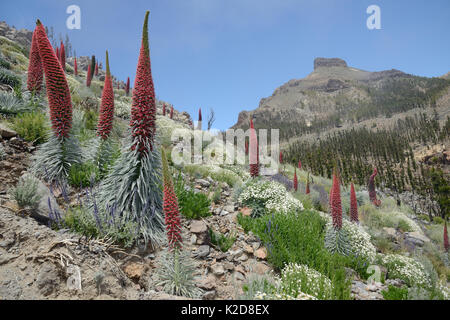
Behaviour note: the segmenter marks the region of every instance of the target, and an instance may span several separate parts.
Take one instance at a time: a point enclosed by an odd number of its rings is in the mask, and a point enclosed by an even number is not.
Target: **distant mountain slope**
[[[379,117],[390,118],[395,114],[402,113],[415,108],[425,108],[435,106],[439,109],[450,109],[449,99],[444,97],[449,95],[450,81],[448,74],[440,78],[428,78],[411,75],[395,69],[378,72],[371,72],[351,67],[342,59],[334,58],[316,58],[314,62],[314,71],[303,79],[294,79],[289,81],[275,90],[272,96],[261,99],[259,107],[252,111],[242,111],[239,115],[237,123],[232,128],[247,128],[251,114],[257,128],[279,128],[281,132],[280,137],[284,140],[303,134],[329,130],[336,127],[347,126],[369,119]]]

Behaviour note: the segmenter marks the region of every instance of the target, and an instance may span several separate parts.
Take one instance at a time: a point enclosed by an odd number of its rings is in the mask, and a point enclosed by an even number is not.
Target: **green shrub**
[[[444,224],[444,219],[443,219],[440,217],[437,216],[433,218],[433,223],[438,224]]]
[[[212,229],[208,230],[209,234],[211,243],[218,248],[223,252],[227,251],[231,248],[234,243],[236,239],[236,236],[230,236],[232,235],[227,236],[223,235],[224,234],[214,232]]]
[[[216,204],[218,204],[220,202],[221,196],[221,190],[220,188],[216,188],[212,193],[211,196],[211,200]]]
[[[238,215],[238,221],[246,231],[250,230],[262,240],[268,252],[268,260],[277,270],[282,270],[285,264],[290,262],[305,265],[315,270],[328,277],[332,281],[333,291],[331,295],[333,299],[350,299],[350,281],[346,278],[345,267],[348,266],[354,267],[354,261],[350,258],[331,253],[324,247],[324,234],[325,222],[317,212],[305,210],[300,213],[293,212],[285,214],[268,214],[258,218],[245,217],[241,214]]]
[[[408,298],[408,287],[404,286],[400,288],[396,287],[392,285],[388,285],[388,290],[384,290],[381,292],[385,300],[407,300]]]
[[[87,162],[80,164],[74,164],[70,167],[68,179],[69,184],[74,187],[87,187],[91,185],[99,180],[99,174],[100,176],[99,168],[91,162]]]
[[[20,208],[28,207],[34,210],[38,205],[42,197],[42,195],[38,193],[38,185],[39,181],[34,177],[30,175],[26,175],[21,177],[18,182],[15,188],[11,189],[11,194],[13,198],[17,203]]]
[[[11,69],[11,64],[1,56],[0,57],[0,68],[9,69]]]
[[[177,179],[175,179],[174,187],[178,200],[180,211],[182,215],[189,219],[198,219],[202,217],[210,216],[211,214],[210,210],[211,202],[206,195],[200,192],[197,193],[190,189],[186,189],[184,181],[180,174]]]
[[[84,117],[85,121],[85,128],[89,130],[96,130],[97,126],[98,118],[98,112],[97,112],[94,110],[88,109],[90,110],[85,111]]]
[[[50,128],[45,114],[40,112],[29,112],[20,114],[13,119],[12,127],[18,134],[20,136],[27,141],[32,142],[36,144],[41,144],[47,141]]]
[[[265,275],[260,275],[255,273],[251,273],[248,277],[242,288],[244,294],[239,299],[246,300],[252,300],[256,298],[254,296],[264,294],[271,295],[276,294],[279,290],[279,281],[267,274]]]
[[[0,68],[0,84],[3,84],[11,86],[13,88],[17,86],[21,86],[21,78],[11,71],[4,68]]]

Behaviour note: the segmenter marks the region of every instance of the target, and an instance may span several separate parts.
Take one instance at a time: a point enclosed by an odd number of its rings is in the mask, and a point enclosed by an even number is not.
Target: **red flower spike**
[[[354,185],[355,184],[351,183],[350,202],[350,220],[355,222],[359,222],[358,213],[357,201],[355,192]]]
[[[60,59],[61,65],[64,71],[65,71],[65,64],[66,60],[65,49],[63,42],[61,40],[60,53]]]
[[[372,203],[376,206],[380,206],[381,202],[381,201],[377,199],[376,195],[375,186],[375,177],[377,174],[377,168],[374,168],[373,174],[370,176],[368,185],[369,197]]]
[[[296,169],[294,169],[295,171],[294,171],[293,186],[295,191],[299,190],[298,189],[298,181],[296,172]]]
[[[63,70],[46,35],[44,27],[38,19],[36,25],[37,39],[39,48],[39,52],[42,62],[43,69],[45,74],[47,93],[50,112],[50,118],[52,125],[52,129],[57,137],[68,137],[71,128],[72,116],[72,106],[70,93],[66,78]]]
[[[37,41],[37,27],[33,33],[31,47],[29,57],[28,75],[27,82],[27,89],[32,92],[38,92],[42,89],[43,75],[43,69],[41,60],[39,52],[39,47]]]
[[[342,227],[342,209],[340,193],[340,185],[338,176],[334,172],[333,174],[333,182],[331,196],[331,212],[333,223],[334,228],[337,229],[341,229]]]
[[[282,164],[283,162],[283,155],[281,151],[279,153],[279,163]]]
[[[171,108],[170,115],[170,119],[173,119],[173,105]]]
[[[259,176],[259,165],[258,144],[256,132],[256,131],[254,127],[252,119],[250,117],[250,135],[249,150],[250,156],[249,154],[250,170],[250,175],[253,177]]]
[[[447,221],[445,221],[444,228],[444,236],[443,234],[444,240],[443,239],[444,245],[445,252],[446,251],[448,252],[450,248],[449,243],[447,228]]]
[[[302,165],[300,159],[298,162],[298,168],[301,169]]]
[[[201,108],[199,108],[199,110],[198,121],[201,122],[202,121],[202,117]]]
[[[145,17],[143,29],[142,41],[134,85],[131,112],[131,118],[130,125],[132,129],[132,135],[136,142],[133,146],[133,150],[137,147],[140,153],[146,152],[146,142],[150,143],[150,149],[153,150],[153,146],[156,127],[155,123],[156,117],[156,103],[155,94],[151,71],[151,67],[148,37],[148,21],[149,11],[147,11]]]
[[[308,171],[307,180],[305,194],[310,194],[309,178],[309,173]]]
[[[162,113],[163,116],[167,115],[166,114],[166,106],[167,105],[163,104]]]
[[[130,79],[128,76],[126,86],[125,92],[126,90],[126,94],[128,97],[130,86]]]
[[[106,73],[103,91],[102,96],[102,100],[99,113],[99,118],[97,131],[97,135],[103,139],[107,139],[111,132],[113,126],[114,110],[114,95],[109,65],[109,60],[108,51],[106,51]]]
[[[89,87],[90,87],[91,81],[92,81],[91,74],[91,68],[90,63],[88,66],[86,82],[86,86]]]
[[[74,63],[74,72],[76,76],[78,75],[78,71],[77,60],[75,56]]]
[[[172,183],[164,183],[163,206],[163,210],[165,217],[165,221],[168,239],[170,249],[181,248],[182,239],[181,234],[181,225],[177,197],[174,191]]]

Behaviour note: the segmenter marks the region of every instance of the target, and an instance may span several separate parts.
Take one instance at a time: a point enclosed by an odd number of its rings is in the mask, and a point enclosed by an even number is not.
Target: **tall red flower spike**
[[[295,171],[294,171],[293,186],[295,191],[299,190],[298,189],[298,181],[296,172],[296,169],[294,169]]]
[[[375,177],[377,174],[377,168],[374,168],[373,174],[370,176],[368,185],[369,197],[372,203],[377,206],[380,206],[381,202],[381,201],[377,199],[376,195],[375,186]]]
[[[443,234],[444,240],[444,247],[445,251],[447,251],[448,252],[450,248],[449,243],[447,228],[447,221],[445,221],[444,228],[444,236]]]
[[[333,223],[334,228],[337,229],[341,229],[342,227],[342,209],[340,191],[340,185],[338,176],[334,172],[333,174],[333,182],[331,196],[331,212]]]
[[[310,194],[310,190],[309,179],[309,173],[308,171],[307,180],[305,194]]]
[[[39,52],[39,47],[37,41],[37,29],[36,27],[33,33],[31,47],[29,57],[28,75],[27,82],[27,89],[32,92],[38,92],[41,90],[43,79],[43,69],[41,60]]]
[[[102,100],[99,112],[99,118],[97,131],[97,135],[103,139],[107,139],[111,132],[113,124],[114,112],[114,95],[109,65],[109,60],[108,51],[106,51],[106,73],[103,91],[102,96]]]
[[[202,117],[201,108],[199,108],[199,110],[198,121],[201,122],[202,121]]]
[[[279,153],[279,163],[282,164],[283,162],[283,155],[281,150]]]
[[[74,72],[76,76],[78,75],[78,71],[77,60],[75,56],[74,61]]]
[[[91,67],[89,63],[86,77],[86,86],[89,87],[90,87],[92,79],[91,76]]]
[[[166,114],[166,106],[167,105],[163,104],[162,113],[163,116],[167,115]]]
[[[52,123],[52,127],[53,131],[57,137],[68,137],[71,128],[72,116],[72,106],[69,88],[66,79],[64,72],[46,35],[44,27],[38,19],[36,25],[37,40],[39,47],[39,51],[45,75],[48,100],[50,112],[50,119]]]
[[[65,65],[66,59],[65,48],[63,43],[61,40],[60,53],[60,59],[61,65],[63,69],[64,71],[65,69]]]
[[[127,80],[126,87],[125,91],[127,96],[128,96],[130,87],[130,79],[128,76]]]
[[[173,106],[171,106],[170,115],[170,119],[173,119]]]
[[[94,75],[97,76],[98,76],[98,62],[96,62],[95,67]]]
[[[142,41],[136,74],[132,101],[130,126],[132,130],[132,135],[136,142],[133,146],[133,150],[137,147],[140,153],[146,152],[146,143],[150,144],[151,151],[153,148],[154,137],[156,128],[155,124],[156,112],[156,104],[154,87],[152,78],[148,37],[148,21],[149,11],[147,11],[145,17],[143,29]]]
[[[298,162],[298,168],[301,169],[302,165],[300,159]]]
[[[350,220],[355,222],[359,222],[358,213],[357,201],[355,192],[354,185],[355,184],[351,183],[350,202]]]
[[[256,132],[256,131],[254,127],[252,119],[250,117],[250,136],[249,149],[250,156],[249,154],[250,170],[250,175],[253,177],[259,176],[259,165],[258,144]]]
[[[165,217],[165,221],[168,239],[170,249],[181,248],[182,244],[181,229],[181,224],[178,203],[177,197],[174,191],[174,188],[171,182],[165,181],[164,180],[163,210]]]

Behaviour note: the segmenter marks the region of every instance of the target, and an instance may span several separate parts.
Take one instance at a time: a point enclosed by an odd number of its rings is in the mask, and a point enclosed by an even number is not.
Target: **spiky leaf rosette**
[[[171,106],[170,115],[170,119],[173,119],[173,106]]]
[[[156,286],[162,286],[164,292],[174,295],[195,299],[201,297],[204,291],[196,286],[196,281],[195,274],[197,270],[197,266],[195,262],[191,257],[189,251],[179,250],[170,251],[168,250],[163,250],[159,261],[159,265],[156,271]]]
[[[145,16],[141,47],[137,68],[135,81],[132,100],[131,115],[131,119],[130,124],[132,132],[132,137],[135,138],[136,144],[132,146],[133,149],[137,148],[141,154],[147,152],[146,146],[150,146],[150,152],[153,148],[156,125],[156,102],[151,70],[148,35],[148,20],[149,12],[147,11]]]
[[[250,119],[250,127],[249,148],[249,155],[250,171],[250,175],[253,177],[259,176],[259,169],[258,144],[256,132],[252,119]]]
[[[297,191],[298,189],[298,180],[296,172],[296,168],[294,172],[293,184],[294,190]]]
[[[103,91],[101,104],[99,112],[99,119],[97,129],[97,135],[104,139],[104,140],[108,138],[111,132],[113,124],[114,112],[114,95],[111,76],[110,72],[109,63],[108,51],[106,51],[106,73]]]
[[[92,66],[88,65],[88,68],[86,76],[86,86],[89,87],[90,87],[92,79],[91,72],[91,67]]]
[[[78,71],[77,60],[75,56],[74,61],[74,72],[77,77],[78,75]]]
[[[381,201],[377,199],[376,195],[375,186],[375,177],[377,174],[377,168],[374,168],[373,174],[371,175],[369,179],[368,186],[369,197],[371,201],[374,205],[379,206],[381,203]]]
[[[342,227],[342,208],[340,192],[340,186],[339,179],[336,173],[333,173],[333,180],[331,198],[331,213],[333,221],[333,225],[335,229],[341,229]]]
[[[125,91],[127,96],[129,95],[130,83],[130,79],[131,78],[127,77],[127,81]]]
[[[347,230],[343,228],[337,229],[332,225],[327,225],[325,235],[325,248],[332,253],[338,253],[347,256],[351,254],[352,250],[350,240],[350,236]]]
[[[98,62],[96,62],[95,67],[95,73],[94,71],[95,76],[98,76]]]
[[[99,169],[100,174],[102,177],[106,175],[110,168],[114,163],[114,161],[119,157],[120,153],[120,147],[118,143],[112,139],[103,139],[97,136],[91,139],[90,139],[88,144],[82,149],[82,156],[83,162],[87,162],[92,161]]]
[[[164,149],[162,149],[162,158],[163,172],[164,184],[163,207],[163,212],[164,210],[166,228],[169,246],[170,249],[180,249],[182,245],[181,228],[180,216],[179,212],[178,201],[177,197],[175,193],[174,188],[170,174]]]
[[[33,33],[31,47],[29,57],[28,75],[27,82],[27,87],[29,91],[33,92],[38,92],[41,90],[43,79],[43,71],[41,59],[39,53],[39,47],[37,41],[37,34],[36,27]]]
[[[444,233],[443,238],[445,252],[446,251],[448,252],[450,248],[448,236],[447,227],[447,223],[445,220],[444,229]]]
[[[61,40],[60,53],[60,59],[61,65],[64,71],[65,71],[66,56],[65,49],[63,42]]]
[[[71,135],[67,138],[60,138],[52,134],[47,142],[39,146],[36,152],[31,159],[31,170],[35,175],[48,181],[65,181],[68,175],[71,166],[76,163],[80,163],[80,159],[81,151],[77,139]]]
[[[360,221],[359,220],[358,215],[358,211],[356,195],[353,182],[352,184],[351,182],[350,202],[350,220],[356,222]]]
[[[100,185],[99,198],[99,202],[104,207],[116,205],[118,212],[122,212],[123,220],[136,223],[139,227],[140,236],[146,243],[151,242],[155,245],[160,245],[165,241],[164,220],[162,208],[161,173],[161,163],[160,153],[156,145],[152,152],[140,153],[136,147],[134,150],[130,147],[137,142],[130,139],[125,146],[120,157],[110,170],[110,172]],[[144,147],[149,149],[149,143]]]
[[[60,64],[46,35],[44,27],[40,21],[38,20],[36,24],[37,40],[39,49],[39,53],[41,58],[46,80],[47,93],[50,111],[50,119],[52,124],[52,128],[55,135],[60,138],[68,138],[70,129],[71,129],[72,115],[72,106],[69,88],[67,82],[64,72]]]

